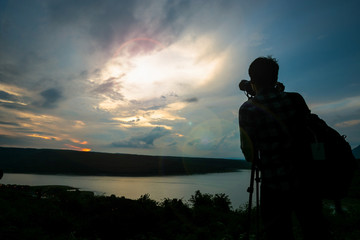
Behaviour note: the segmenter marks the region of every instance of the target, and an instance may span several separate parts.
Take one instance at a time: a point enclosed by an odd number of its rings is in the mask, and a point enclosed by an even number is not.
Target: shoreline
[[[98,174],[86,173],[82,174],[78,173],[63,173],[41,172],[25,172],[11,171],[3,172],[3,177],[7,174],[23,174],[44,175],[61,176],[88,177],[92,177],[90,176],[97,177],[157,177],[184,176],[201,175],[212,174],[231,173],[236,172],[240,172],[246,170],[251,170],[247,168],[240,168],[238,169],[234,169],[226,171],[217,171],[203,172],[181,173],[177,173],[155,174]],[[1,178],[0,181],[1,183]]]

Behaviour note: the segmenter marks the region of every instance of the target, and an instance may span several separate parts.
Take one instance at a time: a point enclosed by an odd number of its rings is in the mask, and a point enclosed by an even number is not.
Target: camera
[[[254,97],[256,93],[252,87],[251,82],[247,80],[241,80],[239,84],[239,86],[240,90],[244,91],[248,98]],[[280,92],[283,92],[285,89],[285,87],[283,83],[279,82],[278,81],[275,85],[275,89]]]
[[[255,96],[255,92],[252,87],[251,82],[247,80],[241,80],[239,84],[240,91],[241,90],[245,92],[245,93],[248,97],[251,96]]]

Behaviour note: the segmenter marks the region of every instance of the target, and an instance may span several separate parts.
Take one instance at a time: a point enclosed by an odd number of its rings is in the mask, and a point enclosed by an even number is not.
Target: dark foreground
[[[96,196],[91,192],[84,192],[69,187],[59,186],[49,186],[35,187],[11,185],[0,185],[0,239],[34,239],[38,240],[47,239],[51,240],[62,239],[72,240],[99,239],[162,239],[166,240],[171,239],[241,239],[240,235],[244,234],[247,220],[245,206],[237,209],[231,209],[229,198],[223,194],[210,195],[197,192],[187,201],[179,199],[165,199],[161,202],[154,201],[146,194],[136,200],[132,200],[122,197],[108,196]],[[360,239],[360,184],[359,172],[358,172],[348,198],[343,201],[346,211],[343,215],[338,215],[333,213],[331,202],[325,202],[324,211],[331,227],[335,239]],[[298,240],[301,235],[296,229]]]

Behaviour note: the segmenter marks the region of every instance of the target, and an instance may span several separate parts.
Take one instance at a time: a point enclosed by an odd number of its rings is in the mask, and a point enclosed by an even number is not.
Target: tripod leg
[[[260,237],[260,204],[259,201],[260,203],[259,195],[260,197],[259,191],[260,191],[259,187],[260,179],[259,173],[259,170],[256,166],[256,178],[255,176],[256,184],[256,239],[259,239]]]
[[[249,192],[248,210],[248,219],[246,225],[246,231],[245,235],[244,240],[249,240],[250,234],[251,222],[251,218],[252,200],[254,188],[254,184],[255,172],[256,168],[254,164],[252,164],[251,174],[250,181],[250,185],[247,190],[247,192]]]

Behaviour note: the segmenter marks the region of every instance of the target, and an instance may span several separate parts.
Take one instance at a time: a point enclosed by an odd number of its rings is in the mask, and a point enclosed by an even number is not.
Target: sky
[[[249,79],[248,66],[257,57],[271,55],[277,59],[280,66],[279,79],[285,86],[285,91],[301,93],[311,110],[345,136],[353,148],[360,145],[360,26],[360,1],[214,0],[51,0],[47,1],[29,0],[0,1],[0,146],[63,149],[83,151],[220,158],[244,158],[240,148],[238,117],[238,108],[248,98],[237,87],[241,79]]]

